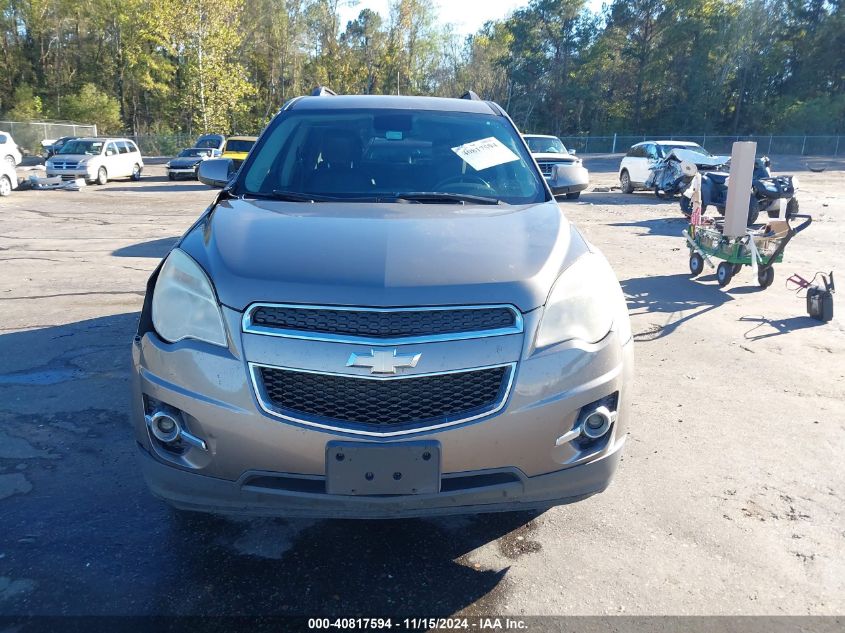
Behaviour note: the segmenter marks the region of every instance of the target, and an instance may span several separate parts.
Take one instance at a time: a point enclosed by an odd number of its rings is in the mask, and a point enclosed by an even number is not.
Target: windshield
[[[673,149],[686,150],[706,156],[712,156],[709,152],[699,145],[673,144],[661,144],[657,146],[662,158],[668,155]]]
[[[561,141],[555,137],[524,137],[527,143],[529,148],[532,153],[547,153],[568,154],[567,150]]]
[[[223,140],[221,136],[204,136],[206,137],[201,137],[196,141],[195,147],[204,148],[218,148]]]
[[[463,195],[483,197],[513,204],[545,201],[546,192],[530,157],[507,119],[501,116],[454,112],[377,109],[367,110],[288,111],[278,117],[265,134],[239,175],[235,193],[271,195],[275,192],[297,195],[318,195],[347,200],[366,198],[387,201],[404,193]]]
[[[228,140],[225,146],[225,152],[249,152],[255,143],[255,141],[251,140]]]
[[[60,154],[76,154],[99,155],[101,152],[103,145],[102,141],[71,140],[65,143],[59,151]]]
[[[179,153],[178,157],[202,157],[210,155],[210,150],[201,148],[196,148],[192,149],[184,149]]]

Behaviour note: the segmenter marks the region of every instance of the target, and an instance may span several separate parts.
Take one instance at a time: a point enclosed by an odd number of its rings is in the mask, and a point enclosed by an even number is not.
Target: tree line
[[[392,0],[387,16],[365,9],[353,20],[341,25],[338,0],[0,0],[3,34],[0,45],[0,119],[17,121],[51,119],[96,123],[102,132],[142,134],[258,132],[286,100],[322,84],[342,93],[458,96],[468,89],[503,105],[523,130],[559,134],[648,133],[841,133],[845,128],[845,21],[840,0],[613,0],[597,13],[588,10],[586,0],[532,0],[505,18],[486,23],[476,34],[461,36],[440,21],[428,0]]]

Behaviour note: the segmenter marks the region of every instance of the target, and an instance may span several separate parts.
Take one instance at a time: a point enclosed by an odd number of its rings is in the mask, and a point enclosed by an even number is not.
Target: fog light
[[[160,441],[167,444],[172,443],[179,439],[181,432],[180,426],[176,419],[169,414],[163,411],[157,411],[151,415],[147,416],[147,422],[153,435]]]
[[[586,416],[582,424],[581,433],[585,436],[592,439],[596,439],[601,437],[609,431],[612,421],[611,412],[606,406],[600,406]]]

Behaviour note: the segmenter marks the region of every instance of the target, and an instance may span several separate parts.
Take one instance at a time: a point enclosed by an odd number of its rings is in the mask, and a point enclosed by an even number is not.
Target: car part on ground
[[[525,509],[575,501],[605,489],[622,454],[631,395],[632,337],[624,295],[606,259],[567,221],[511,120],[498,105],[478,99],[337,95],[322,92],[290,101],[268,126],[236,174],[231,159],[206,160],[199,166],[200,181],[223,186],[215,201],[151,276],[133,348],[133,420],[144,474],[153,493],[182,509],[283,516],[394,517]]]

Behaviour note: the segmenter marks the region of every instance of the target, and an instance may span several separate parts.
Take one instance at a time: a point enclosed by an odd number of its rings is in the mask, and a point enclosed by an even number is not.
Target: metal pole
[[[769,143],[768,148],[767,154],[771,155],[772,141],[772,135],[770,135]]]
[[[806,139],[807,138],[806,135],[803,137],[801,153],[802,157],[805,153]]]
[[[834,157],[837,157],[838,155],[839,144],[840,138],[838,135],[836,138],[836,141],[834,153]]]
[[[614,133],[613,138],[612,148],[612,152],[610,153],[616,153],[616,149],[617,133]]]

